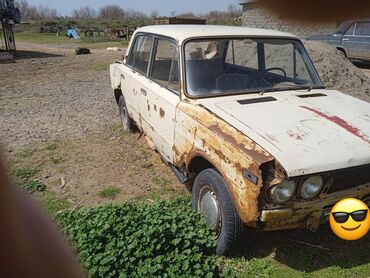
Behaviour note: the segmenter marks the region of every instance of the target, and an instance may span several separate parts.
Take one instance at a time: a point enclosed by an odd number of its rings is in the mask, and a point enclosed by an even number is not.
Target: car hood
[[[290,177],[347,168],[366,164],[370,164],[370,104],[333,90],[313,90],[309,92],[303,91],[286,91],[267,93],[260,95],[254,94],[203,99],[199,103],[253,140],[277,159],[283,166]]]

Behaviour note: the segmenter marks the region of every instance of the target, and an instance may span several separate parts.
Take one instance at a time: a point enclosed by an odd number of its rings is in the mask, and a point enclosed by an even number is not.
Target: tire
[[[135,128],[134,123],[128,112],[125,100],[123,95],[120,95],[118,103],[119,109],[119,113],[121,122],[124,129],[124,130],[132,132],[134,132]]]
[[[216,234],[217,242],[216,253],[219,255],[229,255],[233,253],[241,239],[243,223],[241,221],[237,212],[227,185],[220,174],[214,169],[207,169],[199,173],[194,182],[192,193],[192,203],[193,209],[202,213],[207,224]]]

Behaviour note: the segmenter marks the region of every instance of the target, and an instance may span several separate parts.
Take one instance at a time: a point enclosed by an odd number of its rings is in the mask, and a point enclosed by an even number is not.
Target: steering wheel
[[[287,75],[285,70],[279,67],[270,67],[272,68],[268,68],[264,70],[263,70],[255,75],[251,80],[248,85],[249,88],[250,86],[255,80],[259,78],[266,83],[267,83],[272,86],[273,84],[270,82],[263,78],[261,78],[261,74],[262,75],[268,72],[273,70],[277,70],[281,71],[284,75],[285,78]]]

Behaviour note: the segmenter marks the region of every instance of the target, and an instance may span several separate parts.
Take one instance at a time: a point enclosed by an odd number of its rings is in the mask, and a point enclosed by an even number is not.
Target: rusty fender
[[[260,209],[263,204],[259,204],[259,199],[262,185],[271,186],[282,181],[286,176],[283,172],[282,167],[275,167],[277,163],[273,157],[248,137],[243,134],[203,107],[193,104],[191,99],[183,102],[179,103],[176,117],[175,152],[174,164],[188,170],[191,160],[195,157],[200,156],[208,160],[219,172],[223,177],[227,184],[232,195],[234,203],[242,221],[254,225],[258,219]],[[244,169],[256,177],[255,183],[242,176]],[[272,167],[266,167],[266,165],[275,165]]]

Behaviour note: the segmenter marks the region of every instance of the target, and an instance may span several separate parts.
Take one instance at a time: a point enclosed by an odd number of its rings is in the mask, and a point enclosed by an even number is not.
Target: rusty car
[[[214,232],[217,242],[216,253],[231,254],[249,228],[262,231],[304,228],[314,231],[321,224],[327,222],[331,207],[344,197],[355,197],[369,203],[370,191],[370,104],[337,91],[325,88],[302,42],[294,35],[276,31],[250,28],[203,25],[164,25],[143,27],[135,31],[124,58],[110,66],[111,83],[123,126],[127,131],[140,131],[162,158],[173,170],[178,179],[192,191],[192,207],[202,214],[206,223]]]

